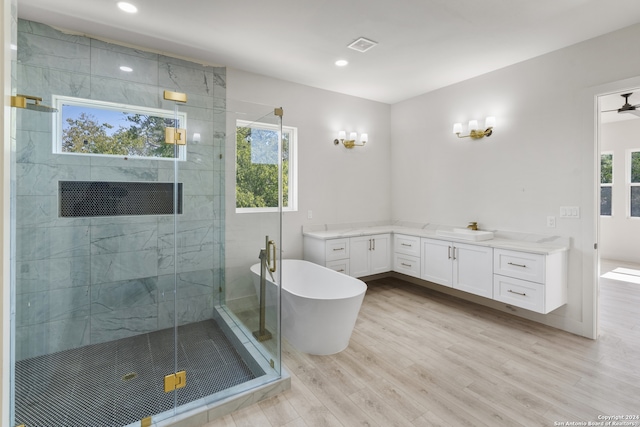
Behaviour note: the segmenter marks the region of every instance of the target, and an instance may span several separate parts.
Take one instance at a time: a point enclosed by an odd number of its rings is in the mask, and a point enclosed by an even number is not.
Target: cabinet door
[[[370,274],[370,255],[372,244],[372,236],[363,236],[359,237],[354,237],[350,238],[350,275],[354,277],[362,277]]]
[[[391,234],[383,234],[381,235],[377,235],[371,236],[372,240],[372,249],[370,252],[370,269],[369,274],[385,273],[391,270],[391,257],[390,253],[391,247]]]
[[[453,287],[467,292],[489,298],[493,298],[493,248],[481,246],[456,243],[455,247],[453,267]]]
[[[450,242],[432,239],[423,238],[421,241],[422,249],[421,278],[428,281],[442,285],[452,287],[452,256],[453,246]]]

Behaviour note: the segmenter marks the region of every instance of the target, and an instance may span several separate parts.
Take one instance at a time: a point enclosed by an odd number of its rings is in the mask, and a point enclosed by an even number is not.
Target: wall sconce
[[[495,125],[495,117],[491,116],[485,119],[485,129],[483,130],[478,128],[478,120],[473,120],[469,121],[468,127],[469,135],[460,135],[462,132],[462,123],[455,123],[453,127],[453,132],[460,138],[464,138],[469,137],[473,139],[478,139],[491,136]]]
[[[334,139],[334,145],[338,145],[341,141],[345,147],[350,149],[359,146],[364,146],[368,140],[368,133],[362,133],[360,137],[360,144],[356,144],[357,136],[357,132],[350,132],[349,139],[346,139],[346,131],[339,131],[337,139]]]

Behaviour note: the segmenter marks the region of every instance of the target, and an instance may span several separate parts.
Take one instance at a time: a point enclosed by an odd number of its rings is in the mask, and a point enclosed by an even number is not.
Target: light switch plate
[[[561,206],[560,209],[560,218],[565,218],[576,219],[580,218],[580,208],[577,206]]]

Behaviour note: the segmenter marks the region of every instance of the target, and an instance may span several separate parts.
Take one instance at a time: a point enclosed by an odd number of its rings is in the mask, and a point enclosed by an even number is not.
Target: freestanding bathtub
[[[300,351],[316,355],[327,355],[337,353],[347,348],[367,287],[363,281],[307,261],[287,259],[282,261],[282,335],[295,348]],[[266,297],[267,305],[272,304],[277,293],[273,282],[267,272],[267,284]],[[260,283],[260,262],[251,267],[252,277],[258,296]]]

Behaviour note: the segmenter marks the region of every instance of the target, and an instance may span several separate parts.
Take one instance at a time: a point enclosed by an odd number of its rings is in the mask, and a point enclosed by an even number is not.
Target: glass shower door
[[[235,171],[234,179],[226,185],[226,193],[235,193],[235,198],[227,197],[226,216],[225,260],[226,274],[222,308],[224,315],[231,318],[236,330],[242,334],[260,370],[265,373],[261,380],[266,381],[281,374],[280,286],[283,269],[282,265],[281,246],[282,215],[286,189],[283,174],[285,170],[283,159],[287,158],[287,147],[283,138],[282,125],[283,109],[228,99],[226,106],[226,140],[227,158],[227,168]]]

